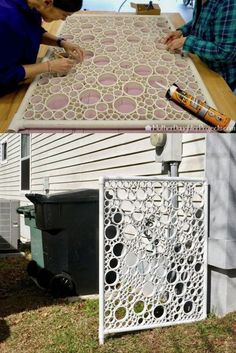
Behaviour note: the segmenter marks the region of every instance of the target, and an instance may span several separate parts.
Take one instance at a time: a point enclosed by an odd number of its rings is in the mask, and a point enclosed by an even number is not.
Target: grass
[[[217,318],[211,315],[204,321],[193,324],[188,324],[111,336],[107,338],[103,346],[98,345],[98,300],[81,300],[71,303],[61,299],[54,299],[47,293],[38,288],[29,280],[25,271],[28,259],[21,257],[16,258],[0,259],[0,353],[7,353],[96,353],[220,353],[236,353],[236,313],[231,313],[222,318]]]

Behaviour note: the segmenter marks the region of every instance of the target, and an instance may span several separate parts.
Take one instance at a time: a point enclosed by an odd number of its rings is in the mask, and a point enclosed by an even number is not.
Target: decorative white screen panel
[[[207,264],[207,185],[206,181],[198,179],[168,178],[114,178],[102,178],[100,188],[100,328],[99,333],[100,343],[104,342],[104,335],[111,333],[143,329],[189,322],[200,320],[206,318],[206,286]]]
[[[65,77],[46,73],[39,76],[31,86],[9,129],[18,130],[26,128],[57,129],[121,129],[125,130],[134,129],[144,129],[151,124],[159,126],[172,126],[204,127],[204,124],[174,103],[169,101],[165,97],[166,89],[159,86],[158,82],[167,88],[174,83],[178,84],[181,88],[213,105],[210,97],[195,67],[190,59],[177,54],[170,54],[161,41],[173,27],[166,16],[108,15],[80,15],[76,14],[67,18],[60,31],[60,35],[81,45],[86,51],[84,63],[76,65]],[[53,48],[48,54],[48,58],[54,59],[63,49]]]

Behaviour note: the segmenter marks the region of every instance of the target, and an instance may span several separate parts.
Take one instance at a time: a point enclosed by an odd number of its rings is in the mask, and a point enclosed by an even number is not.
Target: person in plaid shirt
[[[225,80],[233,91],[236,93],[236,0],[196,0],[192,20],[175,31],[170,33],[164,38],[164,42],[167,46],[168,50],[174,51],[178,49],[198,55],[210,68],[220,74]]]

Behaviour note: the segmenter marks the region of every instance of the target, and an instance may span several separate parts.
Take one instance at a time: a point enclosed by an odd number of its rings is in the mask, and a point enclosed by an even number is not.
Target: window
[[[30,135],[28,134],[21,134],[21,190],[30,190]]]
[[[1,143],[1,162],[7,162],[7,142],[5,141]]]

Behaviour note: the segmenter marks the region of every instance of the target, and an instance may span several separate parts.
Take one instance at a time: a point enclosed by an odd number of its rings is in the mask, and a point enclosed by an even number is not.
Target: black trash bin
[[[48,278],[48,284],[55,297],[64,297],[72,295],[76,295],[93,294],[98,293],[98,266],[99,218],[99,191],[92,189],[82,189],[77,191],[50,195],[32,194],[26,194],[26,197],[35,205],[35,215],[36,225],[42,232],[43,254],[44,258],[45,274]]]

